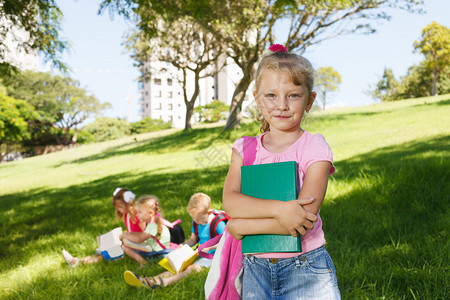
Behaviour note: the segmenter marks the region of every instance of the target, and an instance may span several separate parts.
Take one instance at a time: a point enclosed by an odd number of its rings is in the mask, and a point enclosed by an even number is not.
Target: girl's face
[[[115,201],[115,203],[114,203],[116,208],[119,213],[123,215],[123,214],[128,213],[128,208],[127,204],[121,201]]]
[[[305,84],[295,85],[287,72],[268,70],[263,72],[260,79],[260,88],[254,94],[257,104],[265,119],[269,123],[271,131],[275,129],[282,131],[292,131],[299,130],[301,121],[305,111],[310,109],[316,97],[316,92],[309,93]]]
[[[141,222],[149,222],[153,221],[156,216],[154,209],[149,209],[147,206],[143,205],[138,205],[140,206],[136,206],[136,210],[137,214],[138,217]]]

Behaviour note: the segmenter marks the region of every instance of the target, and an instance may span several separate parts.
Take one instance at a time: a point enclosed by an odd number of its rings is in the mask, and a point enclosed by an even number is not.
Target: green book
[[[241,166],[241,193],[256,198],[288,201],[297,199],[299,190],[298,177],[298,167],[295,161],[245,166]],[[259,235],[247,235],[242,240],[242,253],[290,252],[301,252],[301,236],[295,237],[288,235],[276,235],[263,234]]]

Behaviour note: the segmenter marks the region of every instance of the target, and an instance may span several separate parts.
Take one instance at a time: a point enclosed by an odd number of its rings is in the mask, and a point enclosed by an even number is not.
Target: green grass
[[[255,123],[245,123],[241,129],[223,134],[221,128],[198,128],[186,133],[178,130],[170,130],[91,145],[0,165],[0,297],[7,299],[122,299],[126,298],[171,299],[203,299],[203,285],[208,271],[193,275],[170,287],[154,292],[127,287],[123,279],[123,272],[128,269],[149,275],[157,274],[164,270],[154,263],[141,270],[136,262],[128,258],[114,262],[69,268],[60,256],[63,248],[78,256],[91,255],[96,247],[95,236],[122,224],[114,218],[110,195],[117,186],[128,187],[138,195],[151,193],[160,197],[165,217],[171,221],[181,217],[185,233],[189,232],[190,220],[185,208],[191,194],[200,191],[210,194],[215,208],[221,208],[221,196],[232,143],[239,136],[257,134],[259,126]],[[450,95],[311,114],[304,126],[308,131],[323,133],[333,150],[337,172],[330,178],[327,196],[321,210],[328,249],[336,266],[340,290],[344,299],[449,299],[449,203]]]

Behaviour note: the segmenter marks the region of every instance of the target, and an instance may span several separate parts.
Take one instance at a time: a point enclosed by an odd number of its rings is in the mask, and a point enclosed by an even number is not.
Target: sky
[[[386,12],[393,17],[389,21],[383,20],[373,22],[377,33],[369,35],[346,35],[331,39],[310,48],[304,54],[312,63],[315,68],[332,67],[341,75],[342,80],[339,90],[328,95],[329,107],[345,107],[369,105],[377,102],[366,93],[380,80],[385,67],[391,68],[397,78],[406,74],[408,68],[424,59],[420,53],[413,53],[413,42],[420,39],[422,29],[434,21],[450,28],[450,0],[424,0],[424,14],[413,14],[397,9],[391,9]],[[113,107],[103,113],[108,117],[118,117],[133,122],[139,121],[139,115],[137,79],[139,75],[137,68],[133,66],[133,61],[126,52],[123,43],[125,34],[133,27],[132,23],[126,21],[120,16],[110,16],[107,10],[101,15],[96,14],[101,0],[56,0],[64,15],[61,36],[71,44],[70,51],[63,54],[62,58],[71,69],[69,76],[79,81],[81,85],[103,102],[110,102]]]

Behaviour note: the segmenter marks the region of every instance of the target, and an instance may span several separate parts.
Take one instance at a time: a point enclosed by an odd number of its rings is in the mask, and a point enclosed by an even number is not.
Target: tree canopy
[[[26,71],[15,75],[4,81],[8,95],[18,99],[24,99],[36,109],[38,116],[30,123],[32,135],[32,139],[39,143],[39,140],[45,139],[44,144],[48,142],[48,136],[53,135],[58,144],[68,144],[71,142],[70,137],[70,129],[75,128],[89,117],[97,114],[111,105],[108,103],[100,103],[98,99],[83,88],[79,87],[79,82],[69,77],[52,76],[48,73]],[[62,129],[63,133],[62,139],[52,130],[54,128]]]
[[[433,76],[432,95],[437,95],[438,91],[437,86],[439,82],[439,78],[442,73],[450,64],[450,29],[435,22],[434,22],[422,29],[422,35],[420,40],[414,42],[414,46],[415,50],[423,54],[426,60],[426,65],[432,72]]]
[[[406,75],[397,80],[394,75],[391,69],[385,67],[382,77],[373,90],[369,92],[373,97],[382,101],[390,101],[450,93],[450,29],[442,26],[435,22],[422,29],[422,40],[414,42],[414,49],[425,55],[425,59],[418,64],[409,67]]]
[[[239,125],[241,109],[257,63],[270,44],[281,38],[285,38],[283,43],[291,51],[295,51],[301,54],[310,46],[339,35],[351,33],[370,33],[375,31],[370,21],[376,19],[388,19],[389,17],[385,10],[394,6],[413,11],[422,1],[410,0],[326,1],[302,0],[244,0],[240,1],[228,0],[221,1],[209,0],[177,0],[171,1],[149,0],[103,0],[101,9],[109,8],[112,12],[116,12],[130,18],[136,17],[138,26],[149,39],[157,33],[159,21],[163,18],[167,22],[175,21],[182,17],[187,16],[211,33],[227,50],[227,56],[231,58],[242,71],[242,77],[236,86],[232,99],[226,128],[232,128]],[[288,23],[287,37],[277,37],[274,30],[276,26],[284,26]]]
[[[317,89],[318,89],[320,93],[319,98],[322,103],[322,109],[325,110],[326,108],[327,99],[326,97],[328,92],[336,91],[338,88],[338,86],[341,82],[341,77],[339,73],[331,67],[323,67],[316,70],[315,79],[315,85]]]

